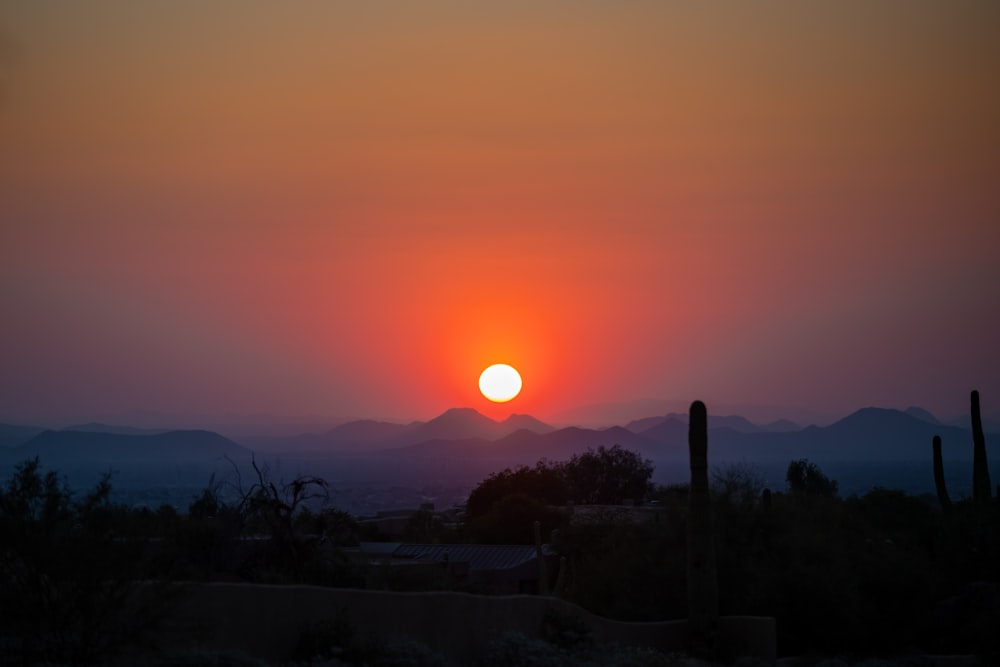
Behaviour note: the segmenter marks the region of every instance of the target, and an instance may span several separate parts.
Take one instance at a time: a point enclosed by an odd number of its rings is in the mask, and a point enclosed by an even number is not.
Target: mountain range
[[[481,439],[486,440],[496,440],[522,430],[538,433],[551,433],[555,428],[527,415],[513,414],[501,421],[494,420],[471,408],[453,408],[426,422],[412,422],[407,424],[370,420],[358,420],[345,423],[319,434],[307,434],[291,437],[249,437],[240,439],[243,444],[258,449],[305,452],[352,453],[399,447],[437,440]]]
[[[528,415],[514,414],[498,422],[471,408],[453,408],[428,421],[402,424],[385,421],[358,420],[342,424],[322,433],[283,437],[244,437],[238,443],[213,432],[196,430],[168,431],[91,423],[56,431],[0,423],[0,449],[4,458],[40,456],[54,461],[75,459],[83,454],[98,458],[144,460],[231,456],[244,457],[253,451],[290,456],[390,454],[401,457],[486,458],[530,465],[541,458],[560,460],[590,448],[619,444],[656,461],[687,456],[687,414],[672,413],[635,420],[623,425],[598,430],[578,427],[555,428]],[[970,429],[941,423],[924,409],[910,408],[904,411],[871,407],[862,409],[826,427],[810,426],[804,428],[785,420],[759,425],[739,416],[709,416],[710,456],[719,460],[789,460],[796,458],[867,460],[910,460],[929,456],[931,438],[937,434],[943,438],[945,459],[972,459]]]
[[[0,451],[0,461],[20,461],[36,457],[48,465],[94,466],[177,464],[201,463],[226,458],[249,460],[251,453],[247,448],[212,431],[198,430],[168,431],[149,431],[124,427],[110,427],[106,430],[85,429],[43,430],[39,432],[34,428],[0,425],[0,436],[11,442]],[[18,434],[26,438],[20,442],[15,441]]]
[[[709,457],[716,461],[788,462],[793,459],[907,461],[930,459],[933,435],[942,436],[944,459],[972,460],[971,430],[930,421],[919,413],[877,408],[864,408],[826,427],[797,427],[789,422],[779,422],[769,425],[756,425],[740,417],[721,417],[709,419]],[[487,458],[499,462],[531,464],[540,459],[562,460],[587,449],[618,444],[655,461],[687,460],[687,416],[675,413],[631,422],[625,427],[618,426],[605,429],[566,428],[545,430],[519,429],[499,438],[485,438],[479,429],[463,429],[464,420],[453,419],[449,411],[436,420],[434,432],[437,437],[413,442],[401,437],[391,444],[383,441],[357,439],[354,443],[355,453],[365,446],[401,457]],[[424,432],[412,431],[411,435],[418,436]],[[987,438],[996,442],[996,435]]]

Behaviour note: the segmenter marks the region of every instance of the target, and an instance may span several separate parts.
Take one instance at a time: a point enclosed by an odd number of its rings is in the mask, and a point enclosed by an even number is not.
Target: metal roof
[[[393,558],[409,559],[425,562],[442,562],[446,559],[453,563],[468,563],[470,571],[481,570],[505,570],[515,568],[536,559],[535,547],[530,545],[488,545],[466,544],[404,544],[392,543],[396,548],[390,552]],[[361,549],[367,553],[378,552],[385,554],[389,549],[374,547],[374,543],[364,543]],[[547,545],[542,545],[542,553],[547,556],[554,554]]]
[[[361,542],[359,546],[361,551],[366,555],[381,556],[391,556],[401,544],[397,542]]]

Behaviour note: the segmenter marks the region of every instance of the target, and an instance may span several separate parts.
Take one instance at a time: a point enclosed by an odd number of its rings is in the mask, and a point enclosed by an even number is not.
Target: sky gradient
[[[181,415],[265,414],[427,419],[453,406],[473,406],[496,418],[517,411],[553,421],[582,419],[578,406],[646,399],[742,408],[752,418],[840,416],[863,406],[922,406],[944,417],[968,412],[968,391],[979,388],[987,414],[1000,407],[1000,4],[987,2],[703,3],[611,2],[160,2],[7,0],[0,16],[0,421],[19,423],[142,411]],[[478,394],[478,373],[495,361],[513,364],[525,379],[522,396],[500,407]]]

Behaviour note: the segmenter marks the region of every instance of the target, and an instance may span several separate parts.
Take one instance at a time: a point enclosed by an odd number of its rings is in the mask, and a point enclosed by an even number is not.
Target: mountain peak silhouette
[[[521,414],[513,413],[499,423],[506,431],[513,432],[519,430],[526,430],[538,433],[546,433],[555,430],[553,427],[528,414]]]
[[[145,434],[111,433],[96,431],[56,430],[46,430],[24,443],[21,450],[30,455],[38,455],[47,459],[74,461],[90,461],[104,459],[124,459],[156,461],[198,459],[211,460],[223,455],[234,456],[249,455],[249,450],[213,431],[194,429]]]
[[[903,412],[906,414],[919,420],[934,424],[941,424],[940,420],[929,411],[923,408],[915,406],[910,406]]]
[[[497,424],[496,420],[489,417],[470,407],[455,407],[447,410],[438,416],[424,423],[425,425],[434,424]]]

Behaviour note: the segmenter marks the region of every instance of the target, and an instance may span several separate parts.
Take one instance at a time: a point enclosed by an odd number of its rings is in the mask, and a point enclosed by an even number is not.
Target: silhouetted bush
[[[468,541],[492,543],[533,544],[533,526],[535,521],[541,522],[543,535],[548,535],[553,529],[565,524],[565,515],[552,507],[565,505],[571,501],[577,504],[620,504],[627,500],[642,501],[650,494],[653,464],[636,453],[615,445],[609,449],[603,446],[574,456],[567,462],[540,461],[533,467],[522,466],[493,473],[475,487],[468,497],[462,534]]]
[[[549,535],[553,529],[560,527],[565,523],[565,514],[558,509],[545,504],[525,494],[515,493],[503,497],[494,503],[488,512],[467,520],[463,530],[466,537],[474,542],[492,544],[534,544],[534,522],[539,520],[543,535]]]
[[[545,505],[563,505],[570,499],[568,486],[558,464],[542,460],[533,467],[522,466],[493,473],[475,487],[468,497],[466,504],[466,514],[469,519],[473,520],[490,512],[494,505],[505,497],[513,495],[523,495]]]
[[[662,520],[662,514],[636,522],[610,512],[595,520],[570,525],[560,531],[556,549],[568,559],[568,574],[563,597],[599,615],[620,620],[641,621],[680,618],[686,615],[685,565],[686,561],[684,523]]]
[[[833,497],[837,495],[838,483],[822,473],[818,466],[807,459],[800,459],[791,462],[788,467],[786,475],[786,480],[790,492],[793,496],[802,497],[814,496],[819,497]]]
[[[152,583],[138,587],[134,582],[151,576],[147,541],[133,531],[137,528],[129,509],[110,501],[110,475],[105,475],[92,490],[78,500],[53,470],[43,474],[38,458],[16,464],[13,475],[0,490],[0,614],[0,627],[12,659],[28,664],[40,661],[88,663],[122,648],[135,639],[155,620],[167,597],[165,588]]]
[[[650,460],[643,459],[638,453],[630,451],[616,444],[610,448],[600,446],[596,450],[590,449],[581,454],[575,454],[563,466],[563,473],[569,488],[571,500],[579,504],[619,504],[627,500],[643,502],[651,490],[650,480],[655,467]]]

